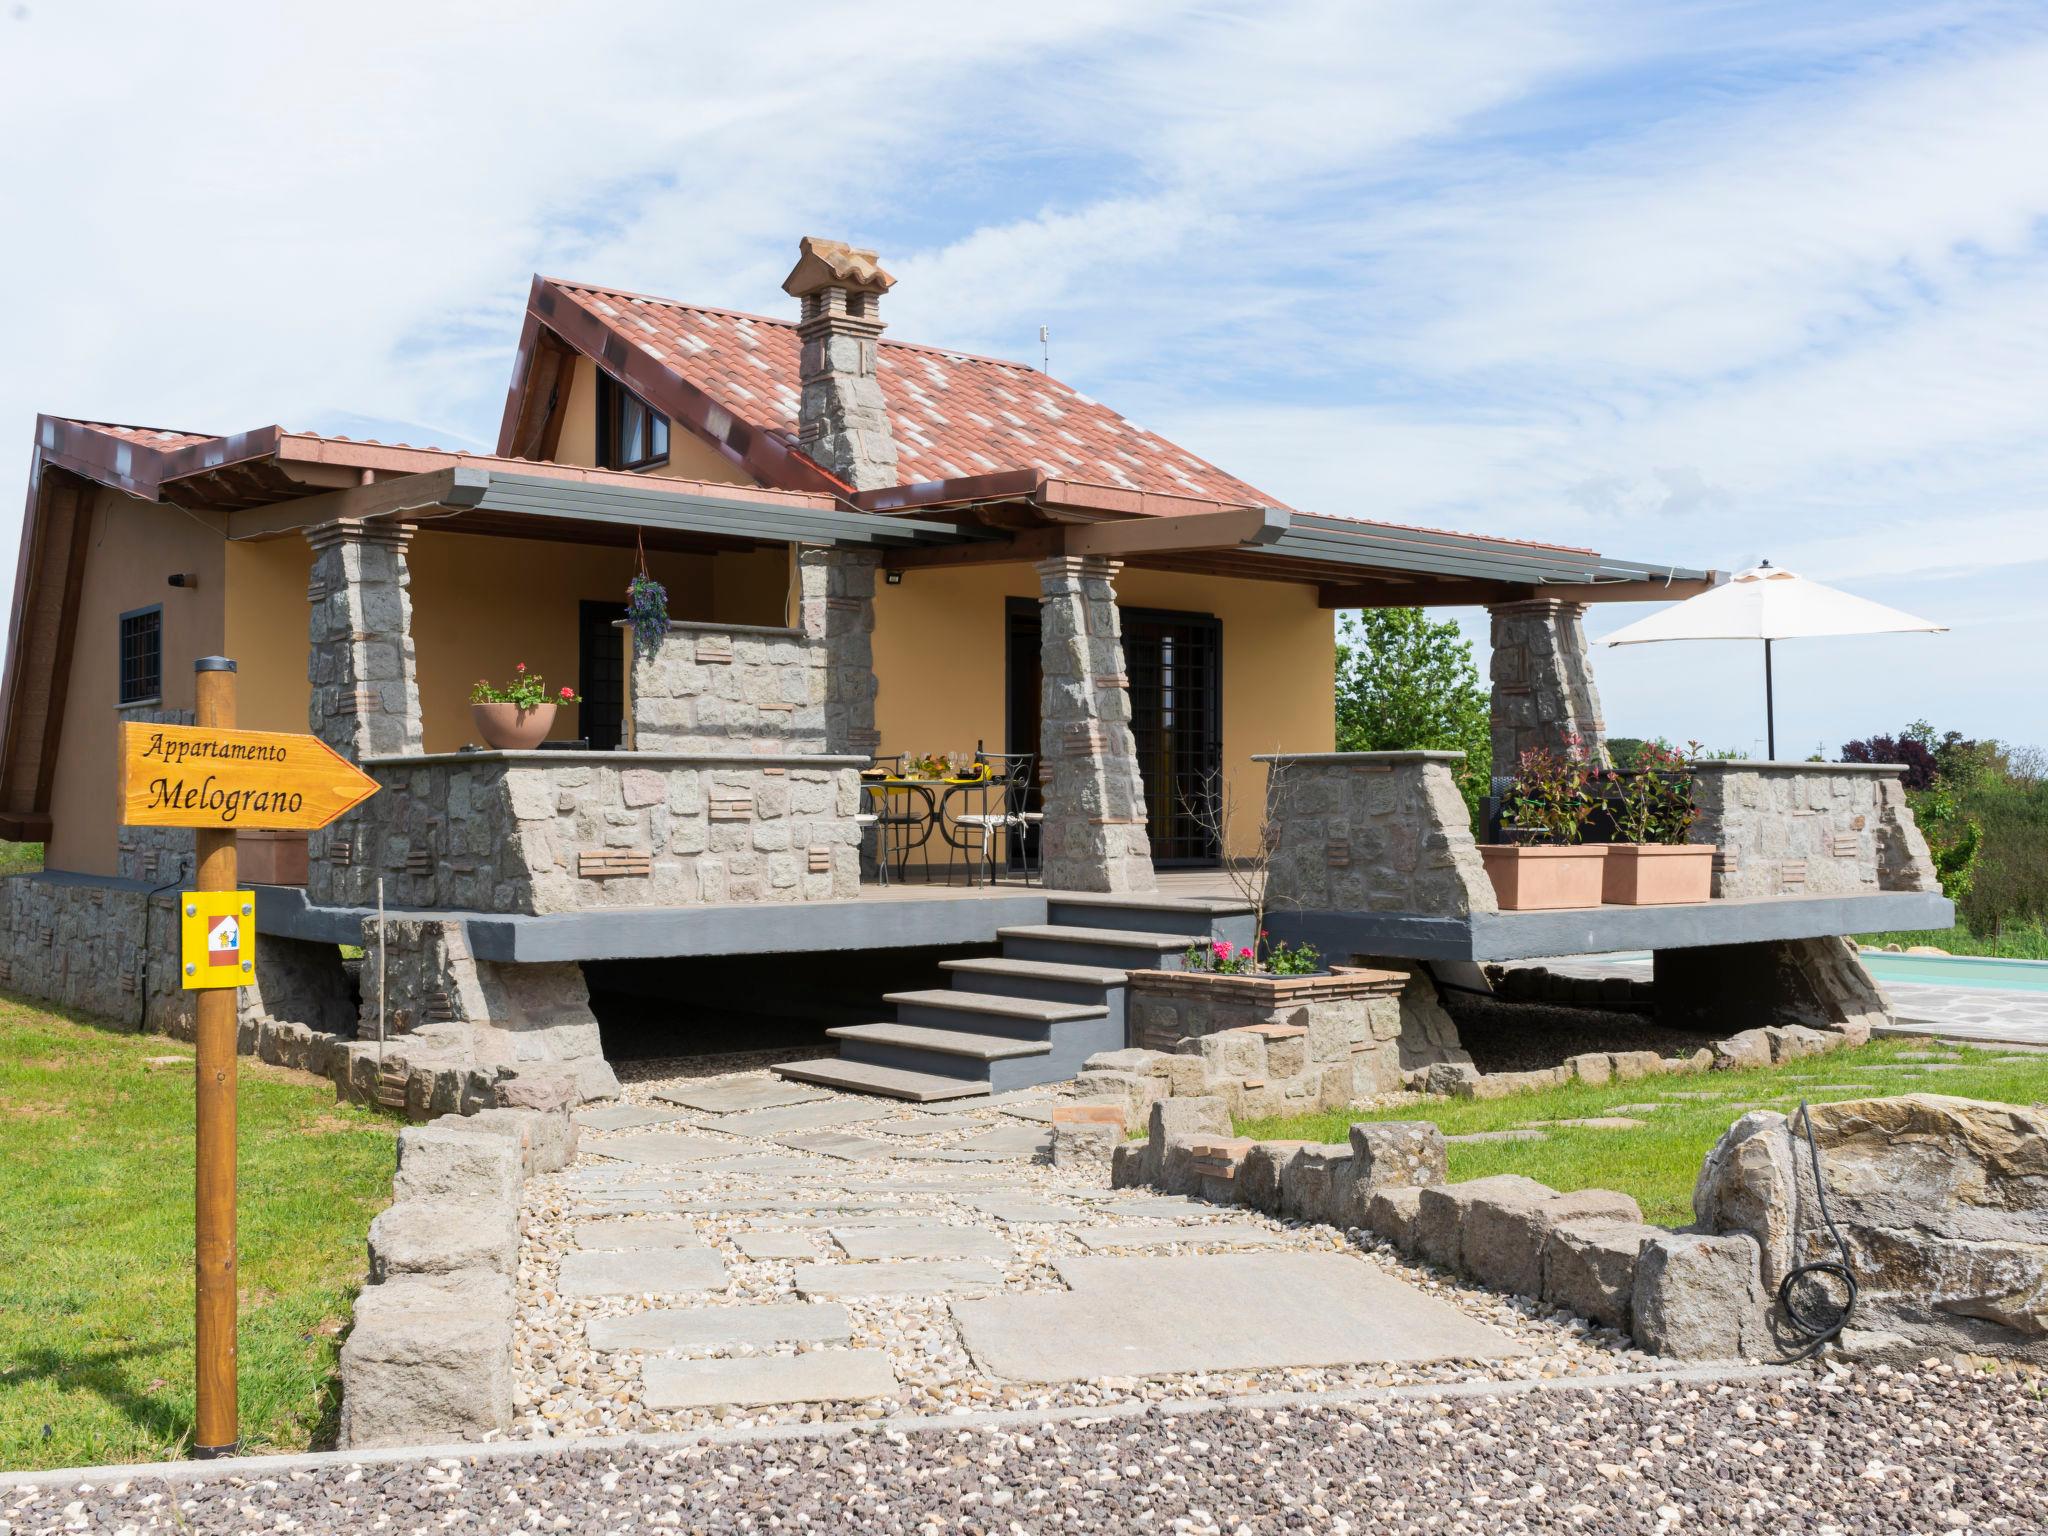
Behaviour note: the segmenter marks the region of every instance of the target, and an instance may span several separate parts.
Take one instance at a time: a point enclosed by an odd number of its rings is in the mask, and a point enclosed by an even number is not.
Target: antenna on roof
[[[1049,373],[1049,326],[1042,324],[1039,328],[1039,339],[1041,343],[1042,355],[1042,372]]]

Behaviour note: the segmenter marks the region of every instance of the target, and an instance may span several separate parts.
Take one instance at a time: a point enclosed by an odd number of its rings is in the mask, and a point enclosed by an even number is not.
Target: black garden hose
[[[1849,1264],[1849,1250],[1829,1208],[1818,1148],[1807,1102],[1802,1100],[1795,1118],[1803,1128],[1815,1183],[1816,1197],[1821,1216],[1840,1257],[1795,1266],[1783,1278],[1777,1294],[1789,1329],[1801,1343],[1781,1364],[1805,1362],[1838,1337],[1850,1323],[1859,1294],[1858,1282]],[[1812,1294],[1802,1298],[1797,1288],[1804,1277],[1828,1275],[1840,1282],[1844,1295],[1838,1304],[1821,1286],[1808,1287]],[[1796,1251],[1798,1231],[1793,1234]]]

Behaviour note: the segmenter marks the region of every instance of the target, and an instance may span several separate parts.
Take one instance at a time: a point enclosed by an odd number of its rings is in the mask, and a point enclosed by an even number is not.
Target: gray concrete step
[[[1102,1017],[1109,1011],[1103,1002],[1073,1002],[972,991],[956,988],[919,990],[886,994],[884,1000],[896,1007],[900,1021],[946,1027],[951,1016],[982,1016],[1044,1028],[1060,1023]]]
[[[1125,985],[1128,973],[1119,968],[1025,960],[1005,957],[942,960],[940,968],[954,975],[956,986],[976,987],[983,978],[995,977],[1104,988]]]
[[[965,1058],[986,1063],[1018,1057],[1048,1054],[1051,1048],[1047,1041],[971,1032],[967,1030],[894,1023],[875,1023],[831,1028],[826,1033],[833,1038],[860,1046],[879,1046]]]
[[[990,1090],[987,1081],[942,1075],[833,1057],[776,1065],[772,1070],[786,1078],[857,1093],[891,1097],[919,1103],[986,1097]]]
[[[1180,898],[1151,895],[1097,895],[1078,893],[1048,893],[1048,921],[1052,924],[1135,931],[1174,933],[1193,938],[1220,937],[1222,925],[1234,930],[1248,925],[1253,908],[1242,900],[1214,898]]]
[[[1008,926],[997,930],[1008,958],[1097,966],[1115,964],[1127,969],[1179,969],[1186,949],[1202,941],[1199,934],[1077,926],[1068,923]]]

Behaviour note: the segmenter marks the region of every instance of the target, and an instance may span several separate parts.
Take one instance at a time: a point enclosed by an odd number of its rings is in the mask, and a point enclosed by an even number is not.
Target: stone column
[[[1113,581],[1121,563],[1096,557],[1060,557],[1040,562],[1042,694],[1041,749],[1044,818],[1041,841],[1042,879],[1047,888],[1099,892],[1145,892],[1157,888],[1149,848],[1145,792],[1136,752]]]
[[[1494,777],[1512,775],[1522,751],[1545,747],[1562,752],[1567,736],[1576,736],[1589,759],[1601,767],[1609,764],[1600,705],[1589,662],[1582,622],[1584,604],[1539,598],[1488,606],[1491,617],[1492,744]]]
[[[875,722],[875,702],[878,690],[872,651],[875,581],[879,557],[872,551],[806,548],[797,553],[801,626],[808,642],[821,646],[826,656],[822,674],[826,753],[873,756],[879,740]]]
[[[305,530],[315,555],[309,583],[310,730],[347,759],[421,752],[423,737],[410,619],[409,574],[406,552],[413,530],[406,525],[339,520]]]

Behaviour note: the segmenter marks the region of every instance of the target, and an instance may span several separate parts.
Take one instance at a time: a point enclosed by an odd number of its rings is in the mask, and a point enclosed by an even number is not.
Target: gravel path
[[[2048,1418],[2033,1378],[1962,1376],[1945,1367],[1918,1373],[1797,1374],[1753,1384],[1665,1384],[1210,1412],[907,1433],[884,1427],[657,1449],[549,1450],[486,1459],[327,1467],[285,1475],[170,1484],[146,1477],[99,1488],[0,1491],[0,1536],[50,1531],[382,1531],[1035,1533],[1040,1532],[1726,1532],[2038,1532],[2048,1525]]]
[[[1476,1288],[1330,1227],[1278,1221],[1258,1213],[1108,1189],[1105,1170],[1056,1169],[1033,1158],[1029,1143],[1045,1134],[1050,1092],[920,1111],[894,1101],[834,1094],[808,1103],[717,1115],[661,1100],[661,1092],[774,1095],[780,1084],[763,1070],[713,1079],[688,1070],[628,1083],[626,1105],[662,1113],[663,1122],[587,1130],[574,1167],[528,1185],[518,1289],[516,1437],[666,1432],[739,1425],[876,1419],[891,1414],[1051,1408],[1519,1376],[1538,1378],[1653,1368],[1625,1337],[1531,1301]],[[981,1371],[966,1347],[948,1295],[839,1297],[851,1327],[839,1338],[764,1339],[654,1349],[596,1347],[591,1332],[652,1313],[778,1307],[800,1303],[798,1279],[808,1266],[852,1264],[891,1232],[960,1233],[962,1258],[997,1271],[1000,1294],[1065,1291],[1054,1265],[1089,1254],[1109,1235],[1149,1220],[1171,1224],[1172,1247],[1124,1251],[1205,1255],[1232,1251],[1222,1234],[1251,1231],[1261,1251],[1349,1255],[1527,1346],[1519,1359],[1187,1372],[1142,1378],[1111,1373],[1052,1386],[1009,1383]],[[883,1355],[897,1387],[890,1397],[669,1408],[645,1401],[648,1366],[668,1361],[792,1359],[821,1349]],[[716,1256],[726,1288],[665,1296],[565,1294],[564,1261],[605,1243],[590,1223],[658,1220]],[[864,1155],[842,1158],[790,1146],[817,1119],[819,1138],[848,1138]],[[993,1133],[1009,1148],[987,1161],[957,1161]],[[1021,1208],[1072,1212],[1062,1221],[1006,1220]],[[658,1149],[687,1142],[700,1154],[669,1163]],[[606,1158],[607,1148],[656,1159],[636,1164]],[[945,1249],[907,1256],[946,1262]]]

